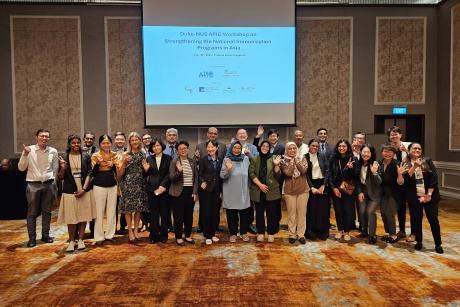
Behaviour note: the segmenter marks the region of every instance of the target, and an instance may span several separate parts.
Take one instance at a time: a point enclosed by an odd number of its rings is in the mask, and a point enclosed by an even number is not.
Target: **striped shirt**
[[[181,158],[181,162],[183,169],[183,186],[189,186],[189,187],[193,186],[193,174],[191,166],[189,161],[187,160],[182,160]]]

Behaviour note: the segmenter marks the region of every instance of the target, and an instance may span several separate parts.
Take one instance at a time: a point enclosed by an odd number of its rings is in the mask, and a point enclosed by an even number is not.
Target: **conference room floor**
[[[52,231],[56,239],[54,244],[41,244],[31,249],[24,247],[27,239],[25,220],[9,221],[0,221],[0,306],[29,305],[39,306],[74,305],[143,305],[147,306],[196,305],[215,305],[290,306],[309,305],[328,306],[332,305],[421,306],[460,306],[460,200],[444,199],[440,205],[440,218],[445,254],[435,254],[433,241],[428,224],[424,223],[425,248],[421,251],[415,251],[412,244],[404,242],[388,245],[380,241],[375,245],[369,245],[362,240],[354,237],[349,243],[338,242],[332,238],[335,230],[326,242],[309,242],[305,245],[291,245],[287,243],[287,230],[281,231],[274,243],[255,243],[255,236],[251,236],[251,243],[245,243],[240,240],[234,244],[228,243],[228,234],[219,234],[221,242],[206,247],[200,234],[192,234],[197,242],[194,246],[177,247],[172,239],[166,244],[148,245],[147,237],[137,245],[127,244],[127,236],[121,237],[116,242],[97,247],[87,240],[87,250],[66,254],[67,227],[56,225],[56,210],[53,214]],[[383,232],[380,216],[378,222],[378,235]],[[143,237],[149,236],[147,232],[142,232]],[[195,226],[198,219],[195,213]]]

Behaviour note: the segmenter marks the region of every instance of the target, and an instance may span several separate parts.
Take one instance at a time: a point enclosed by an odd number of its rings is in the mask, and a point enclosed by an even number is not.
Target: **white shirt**
[[[309,149],[308,145],[304,143],[301,143],[303,144],[299,147],[298,148],[298,152],[301,156],[302,157],[306,154],[308,153]]]
[[[321,171],[321,170],[318,159],[317,153],[313,154],[314,153],[310,153],[310,160],[312,164],[312,179],[323,179],[324,177]]]
[[[31,150],[29,154],[26,156],[22,154],[18,164],[18,168],[20,171],[24,171],[27,169],[26,181],[40,181],[44,182],[56,178],[59,168],[59,164],[58,153],[56,149],[52,147],[48,146],[42,151],[37,144],[32,146],[28,146]]]
[[[363,166],[361,167],[360,178],[360,182],[364,185],[366,185],[366,181],[368,166]]]

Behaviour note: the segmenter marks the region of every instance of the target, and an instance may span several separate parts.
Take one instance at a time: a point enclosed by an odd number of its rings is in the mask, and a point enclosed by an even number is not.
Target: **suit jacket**
[[[72,194],[77,191],[77,186],[73,177],[69,159],[69,153],[65,153],[64,159],[67,163],[67,165],[64,176],[62,186],[62,192],[68,194]],[[81,153],[81,182],[82,186],[83,186],[87,176],[92,176],[91,157],[88,153]],[[89,191],[92,187],[91,182],[85,191]]]
[[[325,154],[319,153],[320,152],[317,153],[318,161],[319,165],[323,176],[324,176],[324,184],[326,188],[328,186],[329,168],[328,162]],[[307,174],[307,178],[309,186],[313,187],[311,179],[312,179],[312,167],[313,169],[312,163],[310,159],[310,154],[308,153],[304,155],[306,159],[308,164]]]
[[[217,143],[218,145],[218,150],[217,155],[220,161],[224,161],[223,160],[226,154],[226,145],[218,141]],[[208,154],[206,146],[206,142],[202,142],[202,143],[196,145],[195,152],[197,149],[200,153],[200,159],[203,157],[207,156]]]
[[[280,199],[281,197],[279,180],[281,176],[281,170],[277,173],[274,172],[274,166],[272,156],[267,161],[267,173],[266,184],[269,188],[269,191],[266,195],[266,200],[269,201]],[[256,156],[251,159],[249,169],[249,178],[251,179],[250,192],[250,199],[255,202],[260,202],[260,194],[261,192],[259,188],[252,180],[257,177],[259,179],[259,174],[261,158],[260,156]]]
[[[168,189],[170,185],[169,172],[170,164],[172,159],[170,155],[162,154],[160,162],[160,165],[157,165],[155,155],[151,155],[147,157],[147,161],[150,165],[150,169],[146,172],[147,180],[147,184],[146,186],[147,192],[154,192],[160,185]]]
[[[208,159],[208,154],[205,155],[201,157],[199,161],[199,174],[198,183],[200,186],[202,182],[206,182],[207,186],[206,186],[205,190],[209,192],[222,192],[222,181],[220,177],[220,173],[223,159],[217,158],[216,168],[213,167],[213,161]]]
[[[325,150],[326,150],[324,154],[325,154],[328,161],[333,157],[334,153],[335,146],[332,144],[326,142],[325,145]],[[319,152],[322,153],[320,150],[321,146],[321,144],[320,142]]]
[[[375,175],[371,173],[370,166],[367,169],[366,175],[365,186],[362,184],[359,178],[359,183],[356,188],[358,194],[362,192],[373,201],[380,201],[382,194],[382,188],[381,186],[382,182],[382,178],[380,172],[380,168]],[[358,167],[360,175],[362,166],[361,163]]]
[[[398,160],[393,159],[384,171],[384,167],[383,160],[379,161],[379,172],[382,177],[382,189],[383,195],[389,196],[393,196],[393,197],[398,203],[400,200],[400,194],[403,187],[397,183],[398,172],[397,171],[397,167],[399,164]]]
[[[423,158],[426,162],[426,163],[430,170],[423,171],[423,177],[425,189],[425,193],[428,193],[428,189],[432,188],[434,189],[431,198],[431,202],[435,203],[439,202],[440,196],[438,185],[438,177],[436,168],[433,163],[432,159],[428,157]],[[406,199],[408,203],[414,204],[418,204],[418,198],[416,190],[415,173],[413,176],[409,176],[408,172],[404,173],[406,192]]]
[[[178,197],[181,195],[183,188],[183,172],[179,172],[176,167],[176,162],[181,160],[179,157],[172,160],[169,167],[169,178],[171,183],[169,190],[169,195],[174,197]],[[196,162],[192,159],[188,157],[189,162],[192,170],[193,176],[193,194],[197,194],[198,190],[198,171]]]

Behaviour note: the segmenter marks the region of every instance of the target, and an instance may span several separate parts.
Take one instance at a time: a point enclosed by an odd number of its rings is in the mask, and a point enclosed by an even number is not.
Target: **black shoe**
[[[303,245],[306,244],[306,239],[303,237],[299,238],[300,245],[301,244]]]
[[[169,238],[161,238],[160,241],[162,243],[167,243],[168,239]]]
[[[105,241],[97,241],[95,244],[98,246],[102,246],[104,242]]]
[[[253,225],[250,225],[248,229],[248,232],[252,234],[257,234],[257,231]]]
[[[42,242],[47,243],[52,243],[54,242],[54,238],[49,236],[45,237],[42,237],[41,240]]]
[[[198,228],[196,232],[198,233],[202,233],[203,232],[201,228]]]
[[[392,244],[398,242],[399,239],[397,238],[399,237],[393,238],[390,236],[388,242]]]
[[[168,229],[169,234],[170,233],[174,233],[174,228],[172,227]]]
[[[121,229],[117,231],[116,230],[116,234],[121,235],[126,235],[127,234],[127,230],[125,229]]]
[[[366,238],[370,236],[366,233],[363,232],[361,233],[356,237],[361,238]]]
[[[435,248],[436,253],[441,254],[445,253],[444,252],[444,251],[441,245],[436,245]]]
[[[421,250],[423,247],[423,246],[422,242],[417,242],[414,247],[416,251],[417,250]]]
[[[378,239],[374,236],[370,236],[369,239],[369,244],[376,244],[377,240]]]
[[[151,238],[150,241],[151,244],[155,244],[159,242],[160,240],[157,238]]]
[[[329,229],[332,230],[336,230],[337,229],[336,225],[332,224],[330,224]]]
[[[296,242],[296,238],[289,238],[288,240],[290,244],[294,244]]]
[[[112,238],[108,239],[108,238],[104,240],[109,241],[113,243],[117,241],[116,240],[115,238]]]
[[[390,236],[386,235],[385,235],[381,237],[380,240],[385,242],[389,242],[390,238]]]
[[[217,229],[217,232],[222,232],[225,230],[223,228],[219,226]]]
[[[318,238],[322,241],[326,241],[328,239],[329,235],[330,234],[321,234],[323,235],[319,235]]]
[[[185,241],[179,242],[176,240],[176,245],[181,246],[185,246]]]
[[[36,240],[34,239],[30,239],[27,244],[27,247],[30,248],[35,247],[36,245]]]
[[[85,239],[94,239],[94,234],[89,234],[85,236]]]
[[[195,240],[194,239],[190,239],[190,240],[185,239],[184,241],[189,244],[195,244]]]

